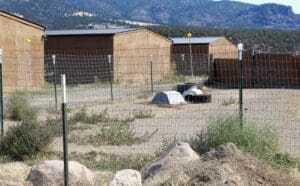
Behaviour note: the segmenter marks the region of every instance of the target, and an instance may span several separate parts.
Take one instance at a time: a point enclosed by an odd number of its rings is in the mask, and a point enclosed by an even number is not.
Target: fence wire
[[[60,117],[61,92],[60,75],[65,73],[67,80],[67,94],[69,125],[69,150],[71,154],[79,156],[93,153],[104,154],[115,162],[112,166],[117,170],[120,166],[118,162],[122,156],[127,157],[152,156],[168,140],[181,139],[187,139],[206,127],[210,120],[222,115],[235,114],[239,113],[239,74],[237,53],[213,54],[194,53],[191,55],[185,51],[177,51],[173,53],[165,49],[159,50],[142,50],[136,51],[45,51],[3,51],[3,78],[5,98],[4,106],[5,110],[9,104],[9,98],[17,89],[25,92],[28,102],[39,109],[38,120],[43,122]],[[278,128],[280,135],[280,146],[282,151],[300,156],[300,57],[289,54],[252,54],[246,52],[244,56],[244,118],[260,123],[270,123]],[[189,103],[172,106],[160,104],[150,104],[153,97],[157,92],[176,90],[178,85],[185,83],[195,83],[204,93],[212,95],[212,102],[203,104],[197,104]],[[62,152],[62,139],[58,135],[51,146],[51,152]],[[18,122],[5,117],[5,130]],[[135,160],[127,164],[136,164]]]

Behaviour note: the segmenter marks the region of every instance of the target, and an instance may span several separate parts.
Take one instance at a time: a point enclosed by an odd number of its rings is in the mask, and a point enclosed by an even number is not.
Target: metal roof
[[[180,37],[182,38],[171,38],[171,39],[174,45],[175,44],[190,44],[188,43],[195,44],[208,44],[213,42],[222,38],[223,37],[193,37],[189,38],[185,37]]]
[[[128,29],[122,28],[117,28],[115,29],[107,29],[91,30],[93,29],[87,30],[46,30],[44,35],[47,36],[59,36],[76,35],[113,35],[119,33],[127,32],[129,31],[138,30],[138,28],[126,28]]]

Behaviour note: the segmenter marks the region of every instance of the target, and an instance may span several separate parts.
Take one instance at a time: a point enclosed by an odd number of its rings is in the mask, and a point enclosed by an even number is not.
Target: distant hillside
[[[269,28],[292,29],[296,29],[300,28],[300,15],[294,14],[292,7],[274,4],[255,5],[232,1],[192,0],[51,0],[47,1],[43,0],[0,0],[0,9],[13,12],[38,22],[45,25],[49,28],[67,28],[86,27],[89,25],[105,24],[124,25],[129,25],[118,20],[126,20],[147,22],[160,24],[179,25],[184,25],[201,27],[222,28]]]

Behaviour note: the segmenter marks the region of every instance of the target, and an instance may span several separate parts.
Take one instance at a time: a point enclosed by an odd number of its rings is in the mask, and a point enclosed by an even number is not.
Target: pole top
[[[3,51],[4,50],[0,49],[0,55],[2,55]]]
[[[238,50],[242,51],[244,47],[243,43],[239,43],[238,46]]]
[[[192,33],[190,32],[188,32],[187,35],[187,37],[190,37],[188,38],[192,37]]]
[[[61,74],[61,82],[63,90],[62,99],[63,103],[67,103],[66,98],[66,78],[65,74]]]
[[[56,55],[52,55],[52,59],[56,59]]]

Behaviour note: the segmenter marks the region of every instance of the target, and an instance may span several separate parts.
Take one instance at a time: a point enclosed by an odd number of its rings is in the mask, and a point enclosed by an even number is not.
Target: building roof
[[[180,38],[171,38],[171,39],[174,45],[175,44],[190,44],[188,43],[195,44],[209,44],[218,40],[222,38],[223,37],[191,37],[190,39],[186,37],[182,37]]]
[[[87,30],[89,29],[83,30],[50,30],[52,31],[46,30],[44,35],[47,36],[62,36],[79,35],[113,35],[119,33],[127,32],[131,31],[138,30],[138,28],[126,28],[128,29],[122,28],[117,28],[113,29],[97,29],[99,30],[94,29],[93,31],[93,29]]]
[[[44,31],[45,27],[45,26],[42,25],[34,22],[30,20],[24,18],[8,12],[1,10],[0,9],[0,14],[5,15],[3,16],[7,15],[7,17],[9,17],[14,18],[14,19],[19,21],[19,22],[27,24],[26,23],[28,24],[26,25],[34,25],[43,29]]]

